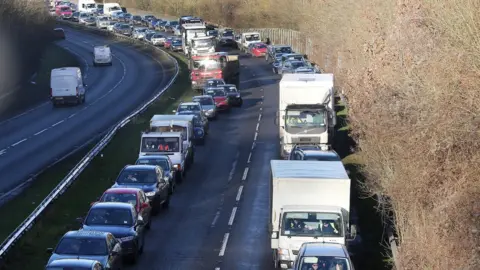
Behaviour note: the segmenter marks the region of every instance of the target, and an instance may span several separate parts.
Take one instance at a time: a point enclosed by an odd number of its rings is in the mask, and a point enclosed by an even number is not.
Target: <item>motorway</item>
[[[113,125],[138,107],[167,85],[173,74],[173,63],[169,61],[160,62],[132,48],[111,44],[113,55],[113,67],[93,67],[92,62],[93,45],[102,45],[106,43],[104,38],[64,27],[67,39],[59,42],[59,45],[69,50],[78,56],[81,62],[87,88],[86,100],[84,104],[77,106],[54,108],[49,101],[42,104],[17,116],[0,122],[0,192],[4,192],[23,183],[33,174],[70,152],[77,147],[84,144]]]
[[[153,221],[151,230],[148,234],[145,249],[137,265],[131,266],[127,269],[260,269],[264,270],[272,268],[268,234],[269,182],[269,160],[276,158],[278,128],[273,124],[278,98],[278,80],[264,60],[241,56],[241,82],[240,89],[245,102],[242,108],[233,110],[230,114],[221,114],[219,119],[211,124],[210,136],[205,146],[197,148],[195,163],[187,175],[187,179],[177,190],[173,197],[169,208]]]

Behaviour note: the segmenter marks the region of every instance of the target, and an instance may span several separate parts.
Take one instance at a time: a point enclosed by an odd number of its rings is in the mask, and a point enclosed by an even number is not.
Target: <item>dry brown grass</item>
[[[477,88],[480,83],[480,18],[478,14],[480,2],[473,0],[400,0],[396,1],[374,0],[367,1],[341,0],[320,1],[254,0],[237,1],[229,0],[130,0],[128,4],[159,11],[172,15],[191,14],[202,16],[209,20],[237,27],[281,27],[298,29],[311,36],[316,49],[310,57],[336,75],[337,81],[349,99],[351,124],[368,179],[366,190],[369,194],[389,197],[395,214],[396,228],[401,239],[400,269],[480,269],[479,245],[480,179],[479,127],[480,95]],[[341,67],[336,62],[337,56],[341,56]]]

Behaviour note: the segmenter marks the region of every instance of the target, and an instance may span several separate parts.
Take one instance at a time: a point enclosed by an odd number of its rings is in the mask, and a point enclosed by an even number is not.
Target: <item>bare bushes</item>
[[[20,82],[26,81],[36,69],[40,61],[40,58],[45,48],[52,40],[52,34],[53,22],[46,12],[45,3],[42,1],[14,0],[0,0],[0,43],[1,47],[0,54],[0,91],[12,90],[11,88],[16,86]]]
[[[372,0],[368,1],[340,0],[321,1],[253,0],[240,1],[192,0],[161,1],[149,0],[159,11],[165,10],[173,15],[192,14],[203,16],[208,20],[223,22],[229,18],[229,25],[239,27],[261,27],[296,28],[311,37],[313,50],[309,57],[336,75],[337,82],[349,99],[351,124],[367,179],[365,191],[371,195],[389,197],[395,214],[395,225],[401,239],[400,269],[480,269],[479,247],[480,203],[480,151],[479,129],[480,125],[480,95],[477,88],[480,83],[480,57],[478,51],[480,43],[480,18],[477,14],[480,7],[479,1],[404,0],[396,1]],[[220,3],[233,5],[225,10],[233,13],[227,16]]]

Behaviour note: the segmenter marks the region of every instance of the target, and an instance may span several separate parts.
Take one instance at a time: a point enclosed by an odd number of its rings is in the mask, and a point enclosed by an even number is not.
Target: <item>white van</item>
[[[117,3],[104,3],[103,6],[103,11],[104,15],[111,15],[112,13],[113,12],[118,11],[122,11],[122,10],[121,6]]]
[[[112,56],[111,51],[109,46],[96,46],[95,45],[93,54],[94,54],[93,64],[94,66],[103,65],[112,65]]]
[[[84,84],[80,68],[76,67],[65,67],[51,70],[51,100],[54,106],[61,104],[65,104],[69,103],[80,104],[84,102],[85,100],[86,85]]]
[[[78,10],[81,11],[89,13],[93,13],[97,11],[97,8],[95,0],[78,0]]]

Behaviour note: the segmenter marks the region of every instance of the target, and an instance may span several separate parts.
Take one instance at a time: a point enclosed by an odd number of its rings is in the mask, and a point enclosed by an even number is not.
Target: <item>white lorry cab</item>
[[[206,27],[204,22],[199,22],[201,23],[186,23],[182,24],[181,28],[182,42],[182,46],[184,54],[187,55],[189,54],[189,46],[190,48],[192,38],[197,37],[206,37]]]
[[[51,84],[51,101],[54,106],[61,104],[65,104],[70,103],[79,104],[85,102],[86,85],[84,84],[81,69],[77,67],[65,67],[51,70],[50,86]]]
[[[117,3],[104,3],[103,6],[103,11],[104,15],[110,15],[115,12],[119,11],[123,11],[122,10],[121,6]]]
[[[97,3],[93,0],[78,0],[78,10],[83,12],[92,13],[96,12],[97,10]]]
[[[93,63],[94,66],[103,65],[112,65],[112,55],[110,47],[105,45],[106,46],[96,46],[94,47],[93,56],[94,56]]]
[[[318,242],[346,244],[346,238],[353,239],[356,235],[356,225],[350,225],[350,191],[351,181],[341,161],[308,161],[286,160],[271,160],[271,217],[270,222],[271,244],[275,266],[282,268],[291,268],[301,246],[304,242]]]
[[[190,48],[190,56],[208,53],[214,53],[215,51],[215,41],[213,37],[207,36],[203,36],[201,37],[195,37],[191,39]]]
[[[248,49],[249,45],[253,43],[257,43],[261,42],[261,36],[259,32],[249,32],[245,33],[242,33],[239,42],[239,48],[245,51]]]
[[[161,154],[168,155],[178,173],[176,174],[178,181],[181,181],[194,160],[193,129],[193,115],[154,115],[150,121],[150,127],[149,131],[142,134],[142,140],[140,150],[140,156],[156,154],[156,155]],[[179,139],[164,139],[175,133],[181,134],[180,135]]]
[[[281,148],[281,158],[287,159],[294,145],[305,144],[314,144],[318,145],[324,150],[328,150],[333,140],[336,122],[336,116],[334,104],[334,78],[333,74],[307,74],[298,73],[294,74],[284,74],[279,84],[279,111],[277,114],[276,122],[279,127],[279,137]]]

